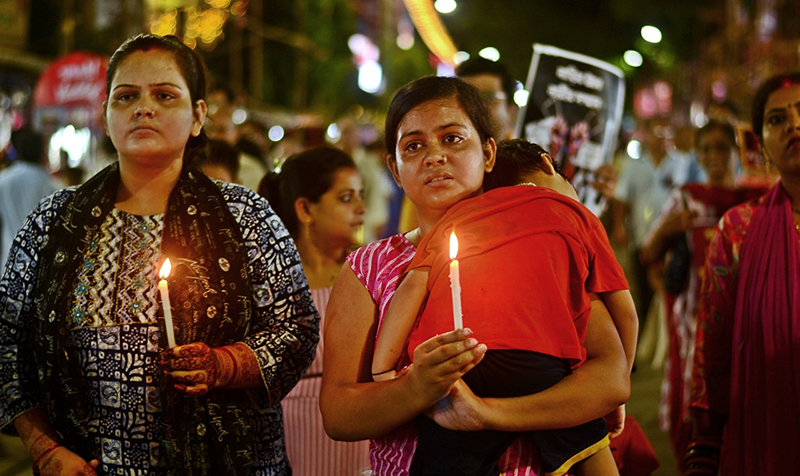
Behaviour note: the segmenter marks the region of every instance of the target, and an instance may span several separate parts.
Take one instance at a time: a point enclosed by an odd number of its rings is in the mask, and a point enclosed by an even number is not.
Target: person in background
[[[694,352],[700,284],[707,249],[715,227],[723,213],[734,206],[763,194],[766,189],[740,188],[735,185],[736,163],[738,159],[735,131],[729,123],[712,120],[696,132],[696,148],[699,162],[709,179],[705,184],[688,184],[673,191],[644,241],[640,258],[645,267],[667,258],[664,297],[669,344],[669,350],[664,371],[660,409],[660,427],[669,433],[674,453],[681,469],[685,450],[691,435],[688,417],[688,397]]]
[[[684,462],[684,474],[733,476],[761,474],[794,474],[800,466],[800,300],[800,72],[775,75],[762,83],[755,93],[752,109],[752,125],[768,163],[778,171],[780,179],[764,196],[737,206],[726,212],[715,229],[707,255],[701,287],[690,399],[690,415],[693,431]]]
[[[236,97],[233,91],[223,85],[217,84],[209,94],[208,118],[207,125],[209,138],[223,141],[235,148],[238,138],[238,133],[233,120],[233,113],[236,107]],[[260,181],[270,170],[266,163],[258,158],[240,150],[239,157],[239,170],[237,183],[241,184],[253,191],[257,191]]]
[[[706,182],[707,178],[704,170],[698,161],[697,155],[695,151],[695,128],[689,125],[680,125],[675,128],[673,143],[674,147],[670,153],[683,165],[684,175],[682,180],[684,184],[697,183],[702,183]]]
[[[200,57],[176,37],[145,34],[127,39],[110,58],[106,76],[105,126],[120,159],[79,187],[64,189],[42,200],[15,238],[12,248],[20,266],[8,266],[0,282],[0,348],[0,429],[7,434],[18,434],[35,461],[33,471],[42,475],[81,474],[290,475],[285,453],[280,402],[312,362],[318,335],[318,318],[299,257],[289,233],[264,199],[243,187],[212,180],[192,170],[192,161],[205,153],[205,71]],[[172,272],[160,285],[159,273],[168,258]]]
[[[270,171],[274,168],[274,164],[270,154],[270,150],[273,142],[269,139],[267,126],[260,121],[252,119],[248,119],[236,127],[237,135],[236,148],[241,152],[249,155],[257,159]]]
[[[505,64],[498,61],[493,61],[477,56],[468,59],[458,65],[455,71],[456,76],[469,83],[477,89],[489,107],[494,121],[496,121],[493,137],[500,141],[515,137],[515,129],[519,108],[512,98],[517,90],[517,82],[514,78]]]
[[[11,136],[11,148],[8,155],[14,158],[10,166],[0,171],[0,272],[5,268],[14,237],[23,224],[25,219],[34,209],[41,199],[53,193],[57,188],[43,164],[45,157],[45,144],[43,136],[35,132],[29,126],[13,132]],[[13,256],[8,260],[12,267],[15,260]]]
[[[385,172],[386,166],[382,156],[378,152],[381,148],[368,147],[367,141],[375,142],[377,136],[372,125],[361,125],[351,118],[346,118],[339,121],[341,136],[336,146],[352,157],[362,178],[364,186],[364,199],[368,208],[364,218],[363,243],[368,243],[380,238],[389,218],[389,203],[392,191],[390,184],[390,179]]]
[[[446,396],[431,414],[439,425],[452,429],[468,431],[487,429],[506,431],[527,431],[574,426],[611,413],[628,398],[629,374],[623,349],[607,310],[598,301],[593,303],[586,336],[587,361],[570,375],[542,392],[517,398],[480,399],[459,379],[481,361],[486,349],[468,329],[454,330],[426,341],[414,350],[413,365],[399,378],[381,382],[371,381],[371,358],[377,334],[400,277],[411,260],[420,241],[453,204],[481,193],[484,173],[493,169],[495,149],[489,112],[476,89],[458,78],[429,76],[413,81],[399,90],[391,101],[386,121],[387,164],[401,187],[415,204],[420,228],[363,246],[351,255],[337,278],[326,312],[324,370],[320,404],[326,431],[333,439],[352,440],[371,438],[371,468],[378,474],[407,475],[418,437],[409,422]],[[538,467],[533,444],[524,438],[516,440],[498,463],[502,472],[534,472]]]
[[[623,166],[620,178],[616,186],[615,197],[610,209],[611,229],[609,235],[613,244],[627,250],[629,267],[626,271],[640,321],[640,333],[644,330],[645,322],[653,300],[654,288],[660,288],[660,279],[652,279],[656,275],[660,275],[658,270],[649,271],[641,262],[639,258],[645,237],[655,219],[660,215],[663,206],[673,188],[682,185],[680,178],[684,176],[681,163],[667,152],[667,139],[670,134],[668,123],[662,120],[654,119],[645,122],[639,131],[643,149],[642,156],[638,159],[629,158]]]
[[[238,183],[239,167],[239,152],[233,147],[224,141],[211,139],[209,142],[209,150],[205,157],[200,158],[195,162],[194,166],[199,169],[208,177],[230,183]]]
[[[329,147],[317,147],[289,157],[284,163],[280,174],[265,177],[258,189],[275,208],[294,239],[308,279],[311,293],[323,324],[332,286],[348,254],[358,243],[359,230],[363,225],[365,209],[361,179],[354,162],[345,152]],[[319,396],[324,369],[323,362],[324,339],[317,344],[317,352],[313,363],[297,385],[282,402],[288,456],[294,476],[355,476],[369,470],[368,441],[348,442],[333,441],[325,432],[319,407]]]

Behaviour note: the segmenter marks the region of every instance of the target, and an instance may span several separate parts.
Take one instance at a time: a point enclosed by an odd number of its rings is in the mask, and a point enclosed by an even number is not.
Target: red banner
[[[94,53],[84,52],[74,52],[56,60],[47,67],[37,82],[34,93],[34,107],[61,106],[98,106],[106,99],[105,90],[105,75],[108,62],[108,58]]]

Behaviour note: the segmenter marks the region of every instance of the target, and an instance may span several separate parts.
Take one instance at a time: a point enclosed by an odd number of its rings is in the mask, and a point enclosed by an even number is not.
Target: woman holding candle
[[[464,320],[489,348],[482,362],[462,379],[480,397],[520,396],[535,393],[555,384],[584,360],[583,338],[591,308],[592,293],[627,295],[633,336],[636,320],[625,276],[614,255],[600,220],[578,201],[577,194],[551,158],[541,147],[524,139],[512,139],[498,145],[494,170],[484,178],[485,194],[458,202],[441,218],[421,242],[386,313],[373,358],[373,371],[386,376],[385,370],[404,365],[408,354],[424,340],[452,329],[449,315],[452,290],[444,271],[450,261],[450,276],[455,274],[446,249],[447,235],[457,229],[464,242],[459,270],[464,276]],[[486,475],[518,433],[485,430],[475,434],[444,429],[425,416],[414,420],[420,435],[410,474],[430,474],[432,469],[445,474]],[[610,450],[605,421],[601,418],[572,428],[532,432],[531,436],[540,452],[543,471],[558,476],[580,461],[580,474],[616,474],[616,468]],[[468,460],[473,472],[459,471]]]
[[[366,209],[364,205],[361,178],[351,157],[341,150],[329,147],[316,147],[289,157],[282,166],[279,175],[269,175],[262,180],[258,191],[267,198],[282,220],[295,241],[322,324],[333,283],[348,253],[359,243],[358,238]],[[319,407],[319,396],[323,370],[323,339],[319,340],[315,360],[297,385],[282,401],[287,452],[294,476],[356,476],[369,469],[368,441],[348,442],[333,441],[325,432]]]
[[[684,461],[684,474],[715,475],[794,474],[800,466],[800,344],[800,183],[800,73],[777,75],[765,81],[755,93],[752,110],[752,124],[768,163],[779,172],[779,181],[762,197],[736,206],[722,216],[709,246],[701,287],[689,411],[693,427],[693,440],[689,443]]]
[[[0,377],[5,390],[0,397],[0,427],[7,433],[19,433],[35,460],[34,470],[43,474],[287,474],[279,400],[293,387],[311,361],[318,336],[318,319],[293,241],[265,200],[239,186],[213,181],[192,169],[192,161],[203,153],[207,140],[202,128],[205,117],[205,74],[199,57],[176,38],[142,35],[127,40],[109,60],[104,121],[120,160],[79,187],[62,190],[41,202],[18,234],[0,286],[0,343],[6,350],[0,357]],[[169,349],[158,294],[158,270],[167,257],[173,266],[167,285],[177,347]]]
[[[416,444],[416,434],[408,422],[449,394],[450,404],[432,410],[437,422],[449,428],[463,430],[495,429],[506,431],[522,431],[573,426],[607,414],[624,401],[629,393],[628,371],[621,345],[605,308],[595,301],[586,337],[587,362],[556,385],[537,394],[516,398],[478,399],[459,379],[480,361],[487,347],[471,337],[470,329],[455,330],[428,340],[414,350],[413,366],[400,378],[382,382],[371,382],[371,357],[376,335],[399,278],[414,255],[416,245],[453,204],[480,193],[484,174],[494,166],[495,144],[490,135],[491,126],[485,106],[474,88],[455,78],[428,77],[410,83],[395,95],[387,117],[386,141],[389,152],[388,163],[417,210],[420,227],[405,235],[399,235],[368,245],[350,256],[336,281],[327,312],[325,361],[326,365],[320,404],[328,433],[336,439],[372,438],[371,465],[378,474],[407,475]],[[500,462],[501,471],[537,469],[536,456],[529,440],[516,441]]]

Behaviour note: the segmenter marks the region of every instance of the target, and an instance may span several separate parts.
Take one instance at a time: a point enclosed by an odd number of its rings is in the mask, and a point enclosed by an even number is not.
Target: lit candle
[[[453,306],[454,324],[456,329],[463,329],[461,303],[460,295],[461,293],[459,271],[459,263],[456,257],[458,250],[458,241],[453,230],[450,237],[450,254],[451,261],[449,269],[449,275],[451,283],[451,290]]]
[[[175,347],[174,327],[173,327],[169,294],[168,284],[166,279],[169,275],[171,271],[171,265],[169,259],[166,259],[163,264],[159,273],[160,280],[158,286],[164,311],[164,318],[167,337],[168,347],[171,348]]]

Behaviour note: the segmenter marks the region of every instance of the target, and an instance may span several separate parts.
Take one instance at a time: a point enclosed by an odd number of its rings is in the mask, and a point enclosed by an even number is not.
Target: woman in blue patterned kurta
[[[34,470],[43,474],[289,474],[284,447],[280,400],[296,383],[313,359],[318,333],[318,318],[293,241],[266,201],[243,187],[210,180],[191,168],[191,161],[204,147],[205,81],[199,57],[175,38],[144,35],[128,40],[111,58],[107,78],[106,128],[119,153],[119,161],[80,187],[62,190],[43,200],[18,233],[0,284],[0,427],[4,433],[19,434],[36,461]],[[166,350],[163,313],[157,294],[158,269],[166,256],[173,262],[170,289],[177,347]]]

